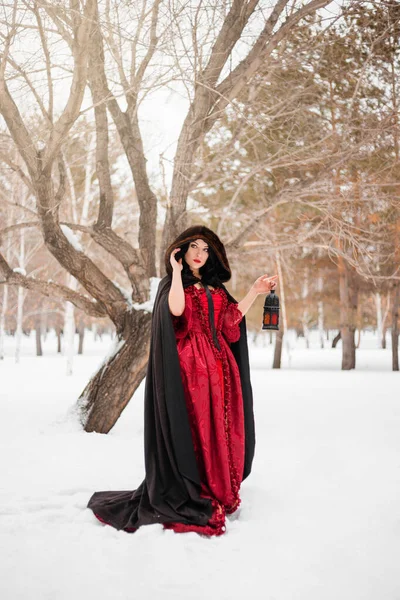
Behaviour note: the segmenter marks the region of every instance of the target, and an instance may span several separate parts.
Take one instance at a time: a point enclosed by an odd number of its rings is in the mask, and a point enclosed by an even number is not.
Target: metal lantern
[[[276,294],[274,290],[271,290],[269,294],[266,297],[264,305],[262,330],[279,330],[279,298]]]

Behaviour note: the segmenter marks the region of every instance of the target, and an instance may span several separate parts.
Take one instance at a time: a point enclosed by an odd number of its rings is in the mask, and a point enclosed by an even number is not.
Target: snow
[[[67,225],[63,224],[59,226],[62,228],[61,229],[68,241],[73,247],[76,250],[83,253],[83,249],[78,239],[73,232]]]
[[[211,600],[398,600],[400,593],[398,558],[400,554],[400,426],[399,373],[392,373],[390,350],[377,350],[373,334],[362,336],[356,371],[340,372],[341,348],[318,350],[318,332],[312,332],[310,350],[292,336],[291,367],[278,370],[271,370],[273,347],[268,344],[269,335],[261,336],[250,347],[257,433],[257,448],[252,475],[242,484],[242,505],[238,517],[228,521],[226,535],[209,540],[193,534],[176,534],[157,525],[144,527],[134,534],[119,532],[98,522],[86,505],[93,491],[133,489],[143,479],[143,403],[144,381],[110,434],[84,433],[69,412],[93,371],[102,363],[110,345],[117,346],[106,336],[96,342],[87,334],[84,356],[74,356],[75,377],[65,376],[65,358],[56,354],[56,338],[49,334],[43,345],[44,357],[34,357],[34,336],[24,337],[20,365],[16,365],[12,357],[15,339],[6,337],[5,360],[0,362],[1,455],[0,524],[1,531],[0,568],[0,596],[6,600],[148,600],[158,599]]]
[[[156,295],[161,278],[155,277],[150,277],[150,299],[143,303],[132,303],[132,297],[131,299],[132,292],[124,289],[115,282],[113,282],[116,287],[122,292],[126,299],[130,307],[135,310],[143,310],[146,312],[152,312]]]
[[[142,304],[136,303],[132,304],[132,307],[136,310],[143,310],[147,312],[152,312],[153,310],[154,303],[158,288],[161,278],[155,277],[150,277],[150,299]]]
[[[112,281],[113,285],[117,288],[118,288],[125,298],[129,307],[132,307],[132,300],[131,296],[132,294],[132,290],[128,290],[124,288],[115,281]]]
[[[13,269],[13,272],[26,276],[26,270],[24,268],[20,268],[18,267]]]

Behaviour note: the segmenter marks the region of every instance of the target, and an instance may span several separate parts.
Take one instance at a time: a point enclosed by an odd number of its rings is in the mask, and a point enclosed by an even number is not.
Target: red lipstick
[[[197,259],[194,259],[194,262],[200,263],[201,261]]]

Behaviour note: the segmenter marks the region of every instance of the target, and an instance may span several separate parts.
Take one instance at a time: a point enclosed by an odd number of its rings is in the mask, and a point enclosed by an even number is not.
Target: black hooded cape
[[[212,514],[211,501],[200,497],[200,480],[195,457],[185,400],[173,323],[168,304],[168,295],[172,278],[168,275],[160,281],[153,310],[150,351],[145,387],[145,421],[144,436],[145,458],[145,479],[135,491],[107,491],[95,492],[87,504],[100,519],[118,529],[133,531],[142,525],[155,523],[178,522],[197,525],[206,525]],[[249,475],[254,454],[255,440],[252,391],[250,377],[245,318],[240,323],[240,339],[230,346],[239,367],[243,395],[245,435],[245,458],[242,480]],[[222,283],[230,302],[236,302]],[[191,284],[184,281],[184,287]]]

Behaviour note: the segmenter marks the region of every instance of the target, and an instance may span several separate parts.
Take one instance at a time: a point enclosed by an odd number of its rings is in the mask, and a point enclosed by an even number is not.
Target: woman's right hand
[[[172,267],[173,271],[181,272],[183,268],[182,259],[181,257],[178,261],[175,259],[175,255],[180,251],[180,248],[175,248],[172,252],[170,256],[170,263]]]

